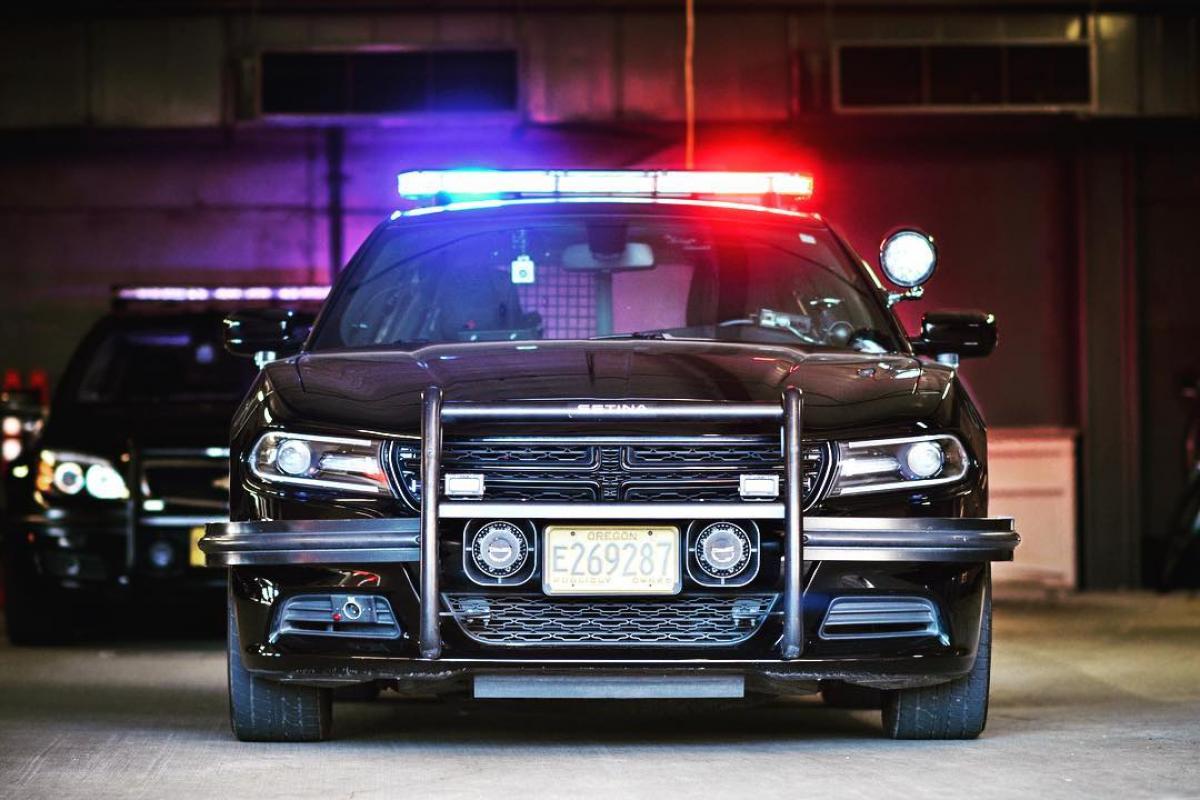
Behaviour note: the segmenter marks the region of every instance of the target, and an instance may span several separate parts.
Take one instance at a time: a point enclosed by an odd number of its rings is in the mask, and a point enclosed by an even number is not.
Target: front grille
[[[446,594],[443,601],[463,632],[472,639],[483,644],[503,646],[728,646],[746,641],[761,628],[777,599],[777,594],[677,597],[668,600],[608,601],[551,599],[540,595],[480,595]]]
[[[819,632],[820,638],[830,640],[894,638],[903,637],[936,637],[942,634],[938,613],[932,601],[922,597],[864,596],[842,596],[832,601]]]
[[[710,438],[700,441],[670,442],[639,440],[594,442],[586,440],[546,443],[530,440],[451,440],[443,446],[443,471],[482,473],[486,481],[485,500],[565,501],[718,502],[740,502],[739,479],[744,472],[784,474],[782,450],[778,437]],[[804,500],[807,508],[815,503],[830,469],[830,449],[826,443],[809,443],[803,449]],[[395,471],[414,500],[419,501],[419,456],[414,449],[396,450]],[[786,489],[781,479],[781,495]]]
[[[386,598],[369,595],[314,594],[289,597],[281,606],[271,635],[272,642],[283,636],[342,638],[394,639],[402,634],[390,604]],[[339,613],[350,600],[362,609],[359,617],[350,619]]]
[[[147,496],[163,500],[166,505],[175,509],[196,509],[223,513],[228,509],[229,475],[229,463],[227,452],[214,448],[210,450],[144,451],[140,464],[143,487]]]

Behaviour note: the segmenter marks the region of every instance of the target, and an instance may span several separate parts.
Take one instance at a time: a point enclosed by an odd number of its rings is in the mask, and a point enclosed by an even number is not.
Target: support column
[[[1136,316],[1138,287],[1135,240],[1134,155],[1127,147],[1115,145],[1083,151],[1077,158],[1077,223],[1079,260],[1080,390],[1079,394],[1081,529],[1079,562],[1082,589],[1109,589],[1139,586],[1141,575],[1140,453],[1139,396],[1139,329]]]

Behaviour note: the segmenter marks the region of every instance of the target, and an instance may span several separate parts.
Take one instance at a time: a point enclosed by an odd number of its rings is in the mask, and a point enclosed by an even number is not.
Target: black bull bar
[[[802,508],[801,391],[787,388],[778,403],[750,402],[541,402],[490,404],[471,402],[444,402],[441,389],[433,386],[424,393],[421,426],[422,445],[421,478],[427,501],[421,504],[421,518],[240,522],[211,524],[201,544],[210,566],[403,562],[420,562],[420,606],[419,651],[423,659],[441,657],[438,533],[439,520],[514,515],[529,519],[586,519],[595,520],[701,518],[721,519],[736,518],[782,520],[784,524],[783,623],[779,655],[784,661],[799,658],[803,648],[802,573],[807,545],[812,560],[946,562],[1009,561],[1020,539],[1010,518],[918,518],[813,517],[806,532]],[[782,502],[663,503],[641,502],[567,503],[511,501],[442,501],[440,487],[443,428],[458,423],[491,421],[600,422],[658,421],[779,422],[782,434],[786,490]]]

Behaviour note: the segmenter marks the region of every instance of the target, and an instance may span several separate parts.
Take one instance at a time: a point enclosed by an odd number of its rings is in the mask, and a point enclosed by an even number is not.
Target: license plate
[[[199,549],[199,541],[205,534],[205,528],[202,526],[191,528],[189,535],[189,565],[192,567],[206,567],[205,554]]]
[[[543,590],[547,595],[603,595],[676,594],[681,590],[680,535],[677,527],[631,526],[583,527],[575,526],[548,526],[544,532]]]

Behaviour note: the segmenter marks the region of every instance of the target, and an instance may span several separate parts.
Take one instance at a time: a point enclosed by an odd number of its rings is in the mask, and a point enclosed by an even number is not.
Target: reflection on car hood
[[[421,393],[429,386],[442,387],[446,401],[589,400],[692,400],[777,402],[784,387],[797,386],[804,392],[804,424],[808,429],[835,430],[885,424],[892,426],[929,419],[946,408],[945,398],[953,388],[953,370],[902,355],[869,355],[854,352],[693,341],[618,341],[452,344],[431,346],[412,351],[389,350],[345,351],[311,354],[267,366],[266,382],[277,421],[299,419],[305,423],[404,433],[417,432]]]

